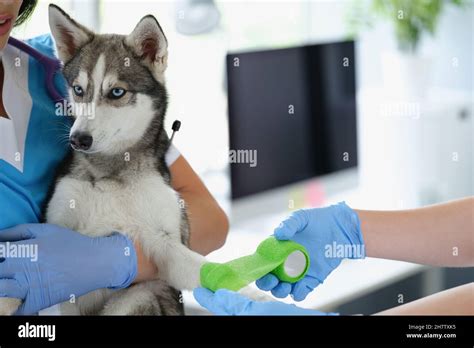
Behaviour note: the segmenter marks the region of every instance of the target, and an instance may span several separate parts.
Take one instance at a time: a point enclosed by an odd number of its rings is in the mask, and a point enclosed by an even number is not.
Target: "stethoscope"
[[[46,88],[50,96],[55,103],[64,101],[65,99],[59,92],[56,88],[54,82],[54,77],[56,73],[60,71],[62,64],[58,59],[52,58],[47,56],[25,43],[12,37],[10,37],[8,41],[11,45],[31,56],[37,60],[41,64],[45,70],[46,75],[45,80]]]
[[[12,37],[10,37],[8,41],[11,45],[31,56],[37,60],[41,64],[45,70],[46,75],[45,80],[46,88],[50,96],[55,103],[64,101],[65,97],[61,95],[55,86],[54,81],[54,77],[57,72],[59,72],[62,67],[62,63],[57,59],[47,56],[25,43]],[[181,123],[179,120],[175,120],[172,125],[173,132],[169,142],[171,143],[173,139],[176,132],[180,130]]]

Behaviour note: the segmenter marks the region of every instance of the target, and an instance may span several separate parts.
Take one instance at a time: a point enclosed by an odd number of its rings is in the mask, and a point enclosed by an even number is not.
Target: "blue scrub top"
[[[32,107],[27,131],[23,156],[23,173],[5,160],[0,159],[0,229],[6,228],[25,223],[38,223],[41,218],[41,209],[50,185],[53,181],[56,168],[69,150],[69,146],[59,139],[65,135],[65,131],[72,121],[70,117],[56,116],[54,102],[50,97],[46,89],[45,80],[45,72],[42,65],[35,58],[29,57],[28,62],[28,88],[32,101]],[[53,40],[50,35],[44,35],[26,41],[32,47],[51,57],[55,57]],[[56,87],[65,95],[65,80],[58,71],[55,78]]]

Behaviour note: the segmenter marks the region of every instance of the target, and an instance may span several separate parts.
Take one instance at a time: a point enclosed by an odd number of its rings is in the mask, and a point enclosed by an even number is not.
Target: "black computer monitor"
[[[256,165],[252,166],[247,163],[231,163],[231,187],[233,200],[326,174],[357,166],[355,71],[354,42],[328,43],[281,49],[228,54],[226,58],[228,93],[230,150],[256,150],[257,158]]]

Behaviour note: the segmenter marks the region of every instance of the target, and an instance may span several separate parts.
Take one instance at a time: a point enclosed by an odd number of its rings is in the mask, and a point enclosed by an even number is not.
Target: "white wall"
[[[424,36],[420,47],[423,54],[434,58],[432,85],[438,87],[469,90],[473,90],[474,34],[474,2],[470,1],[463,9],[449,5],[445,6],[444,11],[441,16],[435,37]],[[379,22],[373,30],[362,32],[357,43],[358,71],[358,84],[360,88],[373,87],[380,87],[382,83],[380,53],[385,50],[395,50],[396,46],[391,27],[388,23]],[[347,32],[344,20],[345,11],[349,5],[350,0],[338,0],[334,1],[322,0],[310,1],[311,30],[308,39],[310,41],[327,41],[347,38]],[[456,57],[459,63],[458,68],[453,68],[452,59]]]

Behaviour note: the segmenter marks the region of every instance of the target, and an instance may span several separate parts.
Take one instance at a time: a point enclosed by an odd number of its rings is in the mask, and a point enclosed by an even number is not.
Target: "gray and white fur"
[[[68,302],[61,305],[61,313],[66,314],[141,315],[184,314],[178,290],[192,289],[200,285],[199,278],[200,267],[205,262],[205,258],[187,248],[188,228],[186,213],[179,195],[170,187],[170,174],[165,162],[165,154],[170,143],[163,126],[167,103],[164,74],[167,64],[167,40],[157,20],[151,15],[143,17],[130,35],[100,35],[92,32],[75,21],[57,6],[49,5],[50,28],[55,39],[59,57],[64,64],[63,73],[69,87],[69,98],[72,103],[92,103],[94,114],[76,114],[70,133],[71,144],[75,151],[67,158],[60,169],[46,209],[46,222],[69,228],[89,236],[107,236],[116,230],[139,242],[145,254],[157,264],[160,279],[141,283],[119,291],[99,290],[81,297],[73,304]]]

